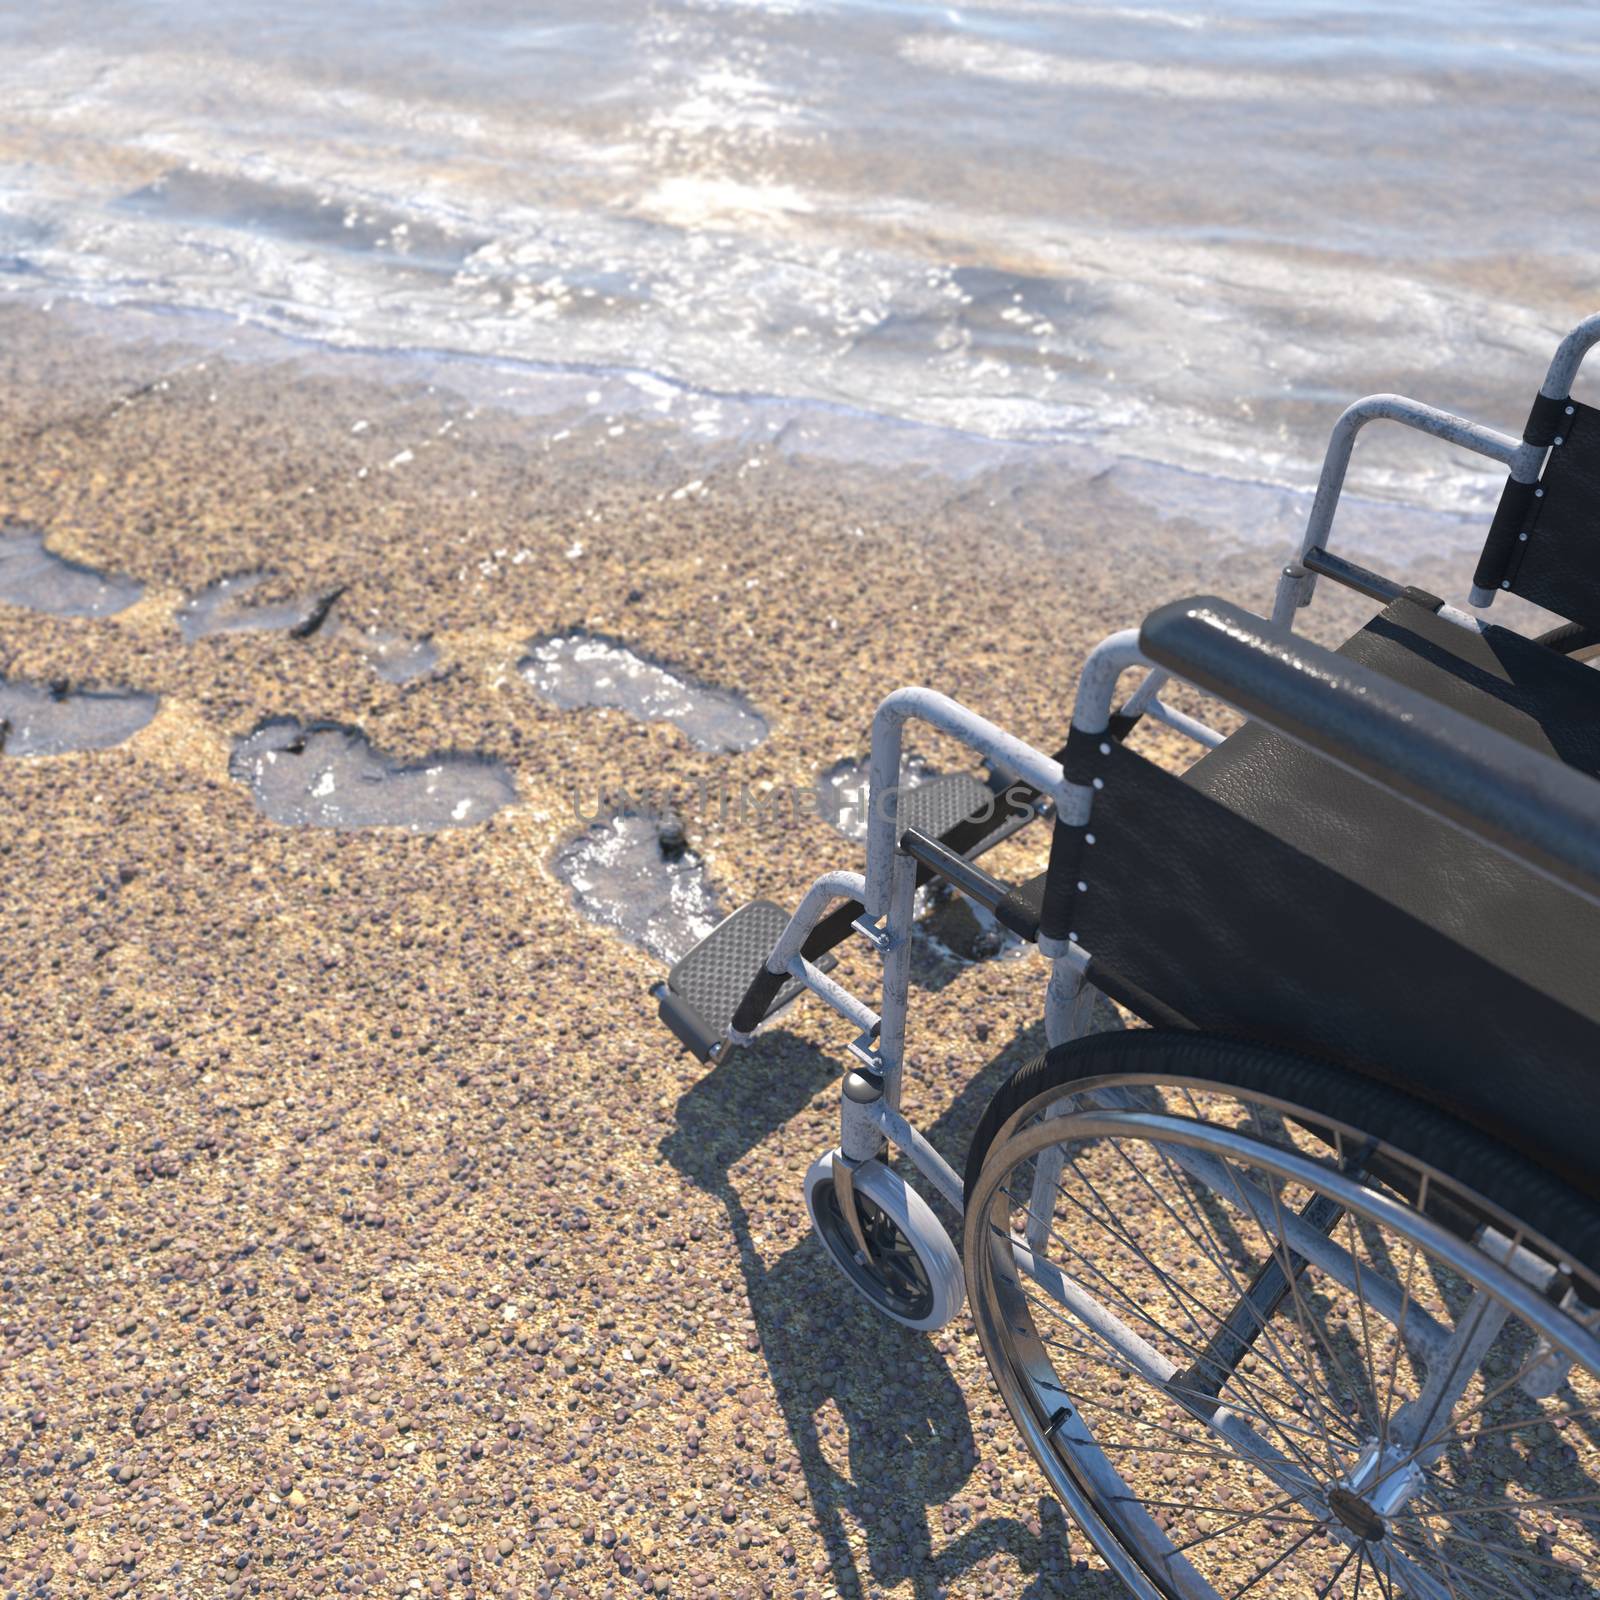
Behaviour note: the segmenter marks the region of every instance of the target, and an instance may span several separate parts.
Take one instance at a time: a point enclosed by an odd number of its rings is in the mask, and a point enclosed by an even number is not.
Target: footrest
[[[969,773],[937,777],[900,791],[896,811],[897,830],[902,834],[909,828],[937,840],[959,827],[963,836],[951,846],[959,853],[970,857],[981,853],[1030,822],[1036,814],[1028,807],[1014,807],[1006,800],[1003,789],[996,791]]]
[[[704,1062],[725,1034],[740,1003],[789,922],[790,914],[774,902],[758,899],[734,911],[676,963],[656,992],[660,1017],[687,1048]],[[792,978],[778,992],[765,1016],[773,1017],[802,992],[805,986]],[[836,964],[835,957],[823,956],[815,964],[824,971]]]

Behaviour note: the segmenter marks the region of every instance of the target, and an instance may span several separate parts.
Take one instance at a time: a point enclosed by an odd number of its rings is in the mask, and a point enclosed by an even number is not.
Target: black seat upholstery
[[[1078,939],[1093,955],[1095,982],[1151,1020],[1242,1032],[1349,1062],[1421,1093],[1556,1167],[1591,1192],[1600,1192],[1594,1133],[1600,1126],[1600,907],[1443,822],[1259,725],[1250,723],[1178,778],[1116,746],[1094,812],[1074,914]],[[1503,629],[1470,630],[1442,619],[1412,598],[1397,600],[1345,645],[1340,653],[1589,773],[1600,773],[1600,673]]]

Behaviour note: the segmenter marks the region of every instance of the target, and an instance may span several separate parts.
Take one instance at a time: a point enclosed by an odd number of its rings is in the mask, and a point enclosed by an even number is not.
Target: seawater
[[[1151,509],[1278,541],[1292,533],[1336,411],[1356,394],[1400,389],[1514,430],[1561,330],[1600,304],[1600,6],[1476,0],[1154,0],[1149,4],[1000,0],[946,6],[871,0],[548,0],[534,15],[507,0],[354,0],[338,5],[182,0],[143,9],[63,0],[0,17],[0,294],[199,314],[233,331],[481,367],[512,400],[641,410],[709,441],[753,434],[816,453],[896,459],[950,473],[1073,450]],[[1394,501],[1434,509],[1439,537],[1492,501],[1499,474],[1469,456],[1373,430],[1351,482],[1379,544]]]

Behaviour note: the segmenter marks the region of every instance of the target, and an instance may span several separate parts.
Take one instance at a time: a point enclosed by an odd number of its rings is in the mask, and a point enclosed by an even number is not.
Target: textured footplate
[[[900,834],[911,828],[937,840],[967,819],[991,814],[992,823],[973,844],[968,845],[960,852],[968,856],[979,854],[1032,820],[1029,810],[1014,815],[1005,800],[977,778],[965,773],[934,778],[899,792],[896,822]]]
[[[672,968],[665,983],[655,989],[660,1016],[681,1042],[701,1060],[707,1060],[725,1035],[740,1004],[789,921],[789,913],[774,902],[757,899],[726,917]],[[960,842],[950,842],[966,856],[975,856],[1026,824],[1035,814],[1026,808],[1016,811],[978,778],[961,774],[935,778],[900,793],[897,822],[900,832],[913,828],[935,839],[960,829]],[[804,990],[798,980],[788,980],[778,992],[765,1016],[770,1020]],[[852,909],[846,906],[825,921],[839,920],[838,937],[847,937]],[[824,972],[835,965],[835,957],[822,953],[814,962]]]
[[[685,1045],[704,1061],[727,1029],[754,976],[764,964],[789,921],[789,913],[772,901],[756,900],[731,913],[673,967],[657,996],[661,1017]],[[805,986],[791,979],[779,992],[767,1014],[773,1016],[797,996]],[[835,964],[833,958],[825,956],[816,965],[825,969]]]

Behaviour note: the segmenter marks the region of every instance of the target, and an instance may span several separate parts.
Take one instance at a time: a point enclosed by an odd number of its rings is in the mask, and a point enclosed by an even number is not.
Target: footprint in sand
[[[517,669],[539,694],[562,710],[603,707],[623,710],[644,721],[668,720],[675,724],[696,748],[740,754],[757,746],[767,735],[768,724],[743,695],[695,683],[685,675],[639,655],[618,642],[578,630],[533,641]]]
[[[43,686],[0,679],[0,751],[11,757],[42,756],[107,748],[120,744],[149,723],[160,704],[156,695],[130,690],[69,690],[65,685]]]
[[[306,637],[320,629],[343,586],[327,592],[293,596],[284,600],[256,605],[244,604],[247,597],[275,575],[264,571],[220,579],[185,601],[175,615],[186,644],[219,634],[283,630],[295,637]]]
[[[237,741],[230,760],[230,775],[250,788],[258,809],[278,824],[347,830],[394,826],[421,833],[480,825],[517,797],[512,775],[498,763],[473,755],[441,754],[409,766],[374,748],[361,730],[328,723],[301,724],[296,718],[271,718]]]
[[[721,920],[722,913],[699,858],[685,848],[681,826],[673,819],[626,812],[597,823],[558,850],[551,863],[554,874],[572,889],[575,906],[589,919],[613,929],[669,964],[684,954]]]
[[[143,585],[127,576],[102,572],[48,551],[44,531],[30,524],[13,523],[0,528],[0,601],[53,615],[98,617],[117,613],[134,604],[143,594]]]

